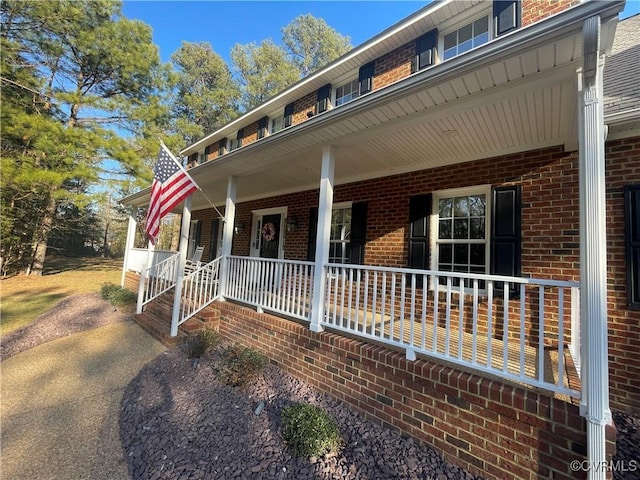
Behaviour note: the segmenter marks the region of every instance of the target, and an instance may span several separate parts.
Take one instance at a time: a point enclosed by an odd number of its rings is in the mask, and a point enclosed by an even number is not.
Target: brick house
[[[132,248],[136,216],[132,214],[122,282],[140,291],[141,322],[150,325],[158,304],[168,305],[172,336],[180,329],[211,325],[229,338],[264,350],[275,363],[380,422],[433,445],[450,461],[488,478],[581,478],[586,472],[572,472],[570,461],[587,459],[591,466],[609,459],[615,435],[609,408],[630,413],[640,408],[640,110],[638,16],[617,22],[625,2],[550,2],[535,0],[488,2],[447,0],[429,5],[184,150],[190,173],[202,189],[184,203],[181,252],[154,252],[151,268],[144,268],[147,252]],[[197,245],[204,246],[203,263],[185,274],[185,261]],[[148,188],[122,201],[134,209],[148,206]],[[589,478],[603,478],[606,469],[591,468]]]

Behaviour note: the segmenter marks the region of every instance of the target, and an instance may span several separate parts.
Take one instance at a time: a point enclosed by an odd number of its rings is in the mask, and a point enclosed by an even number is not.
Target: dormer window
[[[237,133],[236,138],[234,141],[232,138],[230,146],[230,151],[232,151],[241,147],[244,135],[244,129],[240,129]]]
[[[443,41],[443,61],[452,58],[483,44],[489,42],[489,16],[486,15],[472,22],[471,22],[452,32],[445,35]]]
[[[218,156],[221,156],[225,154],[226,153],[227,145],[227,140],[228,139],[224,138],[220,140],[218,146]]]

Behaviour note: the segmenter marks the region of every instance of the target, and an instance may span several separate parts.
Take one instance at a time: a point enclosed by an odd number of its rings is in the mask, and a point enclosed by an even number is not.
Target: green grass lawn
[[[42,313],[50,309],[62,299],[67,296],[84,293],[99,292],[103,284],[107,283],[120,284],[122,264],[122,259],[80,258],[51,257],[46,260],[43,276],[28,276],[22,275],[0,280],[0,336],[29,324]]]

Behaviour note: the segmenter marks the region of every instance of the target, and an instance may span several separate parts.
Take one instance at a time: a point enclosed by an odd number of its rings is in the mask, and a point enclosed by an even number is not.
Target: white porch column
[[[219,282],[221,299],[224,300],[226,293],[226,289],[228,277],[229,257],[232,252],[232,244],[234,232],[235,215],[236,207],[237,183],[237,176],[230,176],[228,182],[227,193],[225,207],[225,218],[223,226],[223,236],[221,254],[222,256],[220,268],[220,277]]]
[[[137,315],[142,313],[142,309],[144,298],[146,282],[146,278],[152,263],[154,254],[155,246],[148,240],[147,257],[145,265],[141,268],[137,304],[136,311]]]
[[[324,315],[325,279],[325,264],[328,263],[332,208],[333,202],[333,189],[335,166],[335,154],[332,146],[323,147],[319,199],[317,230],[313,290],[311,306],[311,319],[310,330],[318,332],[325,330],[320,323]]]
[[[605,175],[605,134],[603,117],[602,78],[605,58],[600,53],[600,16],[595,16],[586,20],[583,27],[584,49],[584,66],[578,73],[579,109],[579,179],[580,201],[580,269],[582,332],[582,395],[581,414],[587,419],[587,456],[589,468],[588,479],[605,479],[605,469],[595,467],[603,465],[606,460],[605,445],[605,426],[611,423],[611,413],[609,408],[607,322],[606,216]]]
[[[175,290],[174,291],[174,300],[171,327],[171,336],[177,336],[180,317],[180,308],[182,292],[182,286],[186,261],[189,231],[191,220],[192,196],[189,196],[184,202],[180,235],[179,250],[179,262],[177,270]]]
[[[129,213],[127,235],[126,239],[122,273],[121,282],[121,287],[125,287],[125,282],[126,272],[128,268],[128,263],[130,255],[130,250],[134,248],[135,242],[135,236],[137,225],[137,219],[135,213],[137,209],[134,207],[129,207]]]

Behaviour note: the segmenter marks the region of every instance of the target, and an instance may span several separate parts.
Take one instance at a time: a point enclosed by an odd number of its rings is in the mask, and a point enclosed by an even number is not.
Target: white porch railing
[[[183,323],[218,298],[219,294],[219,276],[221,257],[219,257],[207,264],[203,264],[184,277],[182,281],[180,312],[178,321],[178,325]]]
[[[314,264],[311,262],[232,256],[228,258],[228,278],[226,284],[225,298],[255,306],[260,310],[266,310],[292,317],[305,320],[310,320],[310,308],[313,282]]]
[[[154,264],[147,268],[142,268],[140,276],[140,283],[138,295],[137,312],[141,314],[143,306],[175,286],[177,270],[179,266],[179,254],[176,253],[164,260]]]
[[[177,252],[173,251],[159,250],[152,250],[151,252],[146,248],[133,248],[129,250],[126,261],[126,265],[124,265],[125,270],[137,272],[142,272],[143,269],[147,268],[147,262],[152,265],[157,264],[174,256]]]
[[[565,356],[566,338],[579,342],[578,320],[579,290],[577,282],[390,268],[350,266],[330,264],[326,266],[326,292],[322,325],[406,349],[408,358],[415,358],[416,352],[526,384],[579,398],[579,386],[570,384],[567,370],[570,366]],[[434,291],[433,285],[438,285],[438,293]]]

